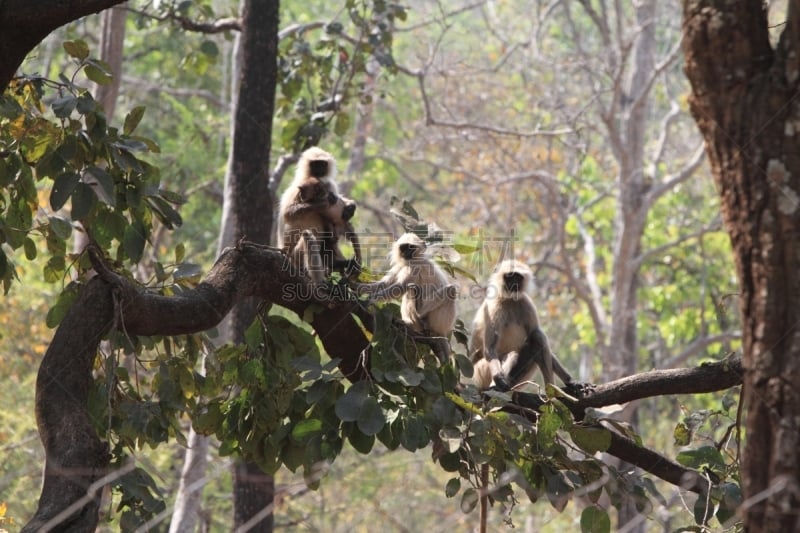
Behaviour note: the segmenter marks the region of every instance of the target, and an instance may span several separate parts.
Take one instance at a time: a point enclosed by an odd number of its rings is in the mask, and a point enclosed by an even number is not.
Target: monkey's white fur
[[[381,280],[373,284],[362,285],[361,289],[370,294],[375,301],[401,298],[401,318],[414,331],[427,336],[448,338],[452,332],[456,317],[456,301],[458,290],[456,284],[451,284],[446,273],[431,259],[425,256],[426,244],[414,233],[405,233],[393,244],[390,270]]]

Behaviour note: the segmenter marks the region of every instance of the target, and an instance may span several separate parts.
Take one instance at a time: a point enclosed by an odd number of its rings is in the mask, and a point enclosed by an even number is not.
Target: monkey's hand
[[[500,374],[496,374],[493,379],[493,384],[491,388],[501,392],[507,392],[511,390],[511,387],[505,377]]]

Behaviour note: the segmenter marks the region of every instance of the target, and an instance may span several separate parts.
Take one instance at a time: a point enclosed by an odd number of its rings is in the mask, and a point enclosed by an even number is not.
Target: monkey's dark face
[[[409,260],[413,259],[418,253],[419,247],[414,244],[404,243],[399,245],[399,250],[401,255],[404,259]]]
[[[309,174],[314,177],[318,178],[322,178],[328,175],[329,171],[329,161],[323,159],[319,160],[313,160],[309,161]]]
[[[508,272],[503,274],[503,279],[506,290],[512,293],[519,292],[523,290],[524,278],[524,274],[517,272]]]

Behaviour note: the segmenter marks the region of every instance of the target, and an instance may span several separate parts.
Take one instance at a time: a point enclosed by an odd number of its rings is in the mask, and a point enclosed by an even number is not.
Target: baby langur
[[[331,155],[318,147],[313,147],[303,152],[299,160],[293,181],[281,197],[278,225],[278,244],[289,256],[294,265],[307,271],[315,282],[320,282],[335,268],[350,269],[353,265],[343,255],[339,246],[339,238],[344,237],[352,242],[357,264],[361,259],[359,240],[350,221],[356,209],[356,203],[340,196],[335,179],[336,173],[335,161]]]
[[[453,330],[456,317],[456,300],[458,293],[457,285],[449,283],[447,275],[433,260],[425,256],[426,244],[414,233],[405,233],[393,245],[390,271],[376,283],[359,285],[359,289],[378,301],[401,298],[401,317],[411,330],[426,337],[441,338],[441,348],[435,350],[443,362],[449,357],[449,344],[448,339]]]
[[[533,275],[528,267],[519,261],[507,260],[500,264],[490,278],[486,297],[475,316],[470,346],[474,368],[473,382],[481,389],[489,388],[493,384],[499,389],[508,390],[531,378],[537,367],[541,368],[545,384],[553,383],[554,372],[567,384],[572,384],[572,377],[551,352],[547,338],[540,326],[535,306],[527,293]]]

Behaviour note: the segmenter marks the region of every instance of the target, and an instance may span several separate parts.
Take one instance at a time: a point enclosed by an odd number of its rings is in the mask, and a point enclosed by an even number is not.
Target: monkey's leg
[[[298,263],[305,271],[315,284],[323,283],[326,274],[321,253],[321,242],[309,231],[304,231],[299,242],[295,248],[293,255]]]
[[[553,366],[552,357],[547,337],[539,328],[535,328],[529,334],[524,344],[520,349],[520,358],[526,361],[528,366],[537,365],[542,371],[545,384],[553,383]]]

